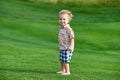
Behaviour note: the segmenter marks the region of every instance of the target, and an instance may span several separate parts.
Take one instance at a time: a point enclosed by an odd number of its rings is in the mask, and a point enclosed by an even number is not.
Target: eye
[[[61,18],[58,20],[67,20],[62,18]]]
[[[61,18],[58,20],[63,20]]]

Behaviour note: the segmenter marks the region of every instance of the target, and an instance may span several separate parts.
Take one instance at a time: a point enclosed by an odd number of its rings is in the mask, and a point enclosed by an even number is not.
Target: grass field
[[[0,80],[119,80],[120,78],[120,7],[81,7],[69,5],[68,6],[59,4],[39,3],[28,2],[24,0],[1,0],[0,3]],[[72,11],[74,15],[74,17],[71,23],[71,27],[72,27],[75,33],[75,50],[70,64],[71,70],[71,75],[69,76],[63,76],[56,74],[57,70],[58,72],[60,68],[59,59],[58,61],[59,56],[59,52],[56,49],[56,48],[58,44],[57,37],[59,28],[58,19],[58,12],[62,9],[68,9]]]

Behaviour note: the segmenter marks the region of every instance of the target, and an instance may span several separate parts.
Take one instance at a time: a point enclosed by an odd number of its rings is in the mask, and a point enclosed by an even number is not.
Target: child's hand
[[[69,51],[72,51],[72,48],[70,47],[69,46],[67,50]]]

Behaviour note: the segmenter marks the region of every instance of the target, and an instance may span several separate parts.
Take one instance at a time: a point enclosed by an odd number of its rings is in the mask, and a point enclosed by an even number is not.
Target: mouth
[[[63,24],[65,23],[60,23]]]

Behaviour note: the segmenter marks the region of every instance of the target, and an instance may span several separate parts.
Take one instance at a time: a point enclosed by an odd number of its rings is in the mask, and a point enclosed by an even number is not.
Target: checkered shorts
[[[71,59],[72,55],[72,51],[62,50],[60,50],[60,61],[63,62],[68,62],[69,63]]]

